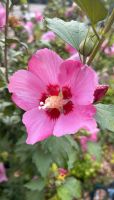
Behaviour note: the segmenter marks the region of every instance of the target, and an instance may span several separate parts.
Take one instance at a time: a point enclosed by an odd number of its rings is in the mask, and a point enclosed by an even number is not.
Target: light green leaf
[[[67,178],[65,183],[61,186],[59,187],[57,191],[58,197],[62,200],[72,200],[74,198],[80,198],[81,196],[81,186],[80,181],[79,181],[76,179],[72,177],[68,178]]]
[[[113,132],[114,132],[114,105],[113,105],[97,104],[96,107],[97,111],[96,118],[97,122],[98,122],[102,129],[107,129]]]
[[[100,161],[101,159],[102,153],[102,149],[100,144],[99,143],[89,142],[88,142],[87,146],[88,148],[87,149],[89,154],[93,156],[95,156],[96,160]]]
[[[94,24],[102,20],[106,17],[108,12],[107,11],[105,7],[103,2],[100,0],[75,0],[75,1],[80,7],[84,12],[85,10],[85,12],[91,21],[93,25]]]
[[[39,179],[38,177],[38,180],[33,180],[29,182],[26,184],[25,183],[25,187],[31,190],[32,191],[39,190],[37,191],[42,191],[45,186],[45,183],[43,179]]]
[[[88,31],[88,27],[83,23],[76,21],[73,20],[69,22],[66,22],[58,18],[54,18],[52,19],[46,18],[46,20],[48,24],[47,26],[60,37],[66,42],[70,44],[72,46],[77,49],[79,49],[79,44],[80,46],[81,41],[85,39]]]
[[[35,152],[33,156],[33,161],[35,164],[42,177],[46,177],[46,176],[48,173],[50,165],[52,162],[52,161],[51,157],[49,153],[45,153],[43,150],[39,149],[37,149],[39,150]]]

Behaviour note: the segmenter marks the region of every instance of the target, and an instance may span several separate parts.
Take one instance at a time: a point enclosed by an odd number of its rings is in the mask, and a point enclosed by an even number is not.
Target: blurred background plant
[[[52,137],[33,146],[25,144],[26,136],[26,131],[21,121],[22,111],[15,106],[11,101],[11,97],[8,92],[4,75],[5,71],[4,60],[4,28],[0,28],[0,162],[2,167],[0,167],[0,200],[61,200],[88,199],[88,195],[95,183],[100,183],[107,184],[114,180],[114,134],[110,131],[101,130],[101,131],[97,139],[90,139],[88,134],[83,130],[73,136],[67,136],[60,138]],[[52,49],[65,59],[75,55],[77,59],[79,59],[79,55],[73,47],[67,44],[46,27],[45,17],[58,17],[67,21],[72,19],[89,22],[85,15],[76,4],[72,4],[70,1],[50,0],[46,5],[43,11],[36,9],[32,10],[30,5],[24,1],[12,1],[10,7],[8,34],[7,40],[8,50],[8,72],[9,76],[18,69],[27,68],[27,62],[31,55],[38,49],[46,47]],[[93,63],[93,67],[96,69],[99,76],[100,83],[105,84],[109,84],[110,87],[105,97],[101,102],[113,104],[114,102],[114,33],[113,35],[114,27],[110,31],[110,37],[107,37],[102,46],[96,58]],[[106,7],[111,9],[113,6],[113,0],[111,1],[103,1],[106,3]],[[85,143],[81,142],[83,137],[86,137],[86,150],[84,146]],[[102,27],[105,25],[103,20],[99,25],[102,32]],[[15,15],[15,11],[18,6],[19,15]],[[5,1],[1,5],[3,10],[5,8]],[[13,4],[19,4],[17,6]]]

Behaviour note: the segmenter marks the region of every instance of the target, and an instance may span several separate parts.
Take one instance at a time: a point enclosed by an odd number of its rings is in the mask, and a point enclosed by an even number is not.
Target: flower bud
[[[59,168],[59,173],[63,176],[67,175],[68,174],[68,170],[67,170],[63,168]]]
[[[90,39],[92,38],[88,38],[84,40],[80,43],[79,50],[79,51],[83,56],[87,56],[86,57],[90,55],[93,49],[94,45],[94,42]]]
[[[103,95],[104,97],[105,95],[108,90],[109,86],[107,85],[98,85],[94,93],[94,102],[96,102],[102,99]]]

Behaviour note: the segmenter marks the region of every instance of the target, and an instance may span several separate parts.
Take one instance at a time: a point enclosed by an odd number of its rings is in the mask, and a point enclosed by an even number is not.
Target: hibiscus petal
[[[98,80],[96,72],[91,68],[82,64],[80,61],[79,61],[68,60],[61,64],[61,69],[60,73],[58,77],[60,83],[63,87],[65,85],[71,88],[72,95],[74,100],[76,104],[83,105],[87,105],[92,103],[94,99],[94,92],[98,84]]]
[[[19,70],[10,77],[10,82],[8,86],[9,91],[14,94],[13,95],[12,98],[15,103],[20,107],[25,110],[28,110],[32,108],[37,107],[39,103],[39,99],[41,98],[42,91],[44,90],[44,86],[40,80],[35,75],[30,72],[26,70]]]
[[[98,131],[96,122],[94,118],[93,118],[96,112],[96,109],[91,105],[85,106],[81,106],[77,105],[74,109],[73,111],[66,115],[64,115],[62,114],[56,122],[53,133],[54,135],[59,137],[60,136],[68,134],[73,134],[80,130],[81,129],[85,129],[91,133]]]
[[[62,86],[67,85],[70,87],[73,85],[77,77],[80,72],[82,66],[83,66],[81,62],[79,61],[69,60],[64,61],[61,65],[60,70],[60,72],[58,76],[59,81]]]
[[[33,144],[39,141],[41,141],[51,136],[52,135],[55,122],[55,121],[50,119],[46,113],[45,111],[41,110],[40,110],[37,108],[31,110],[26,112],[23,116],[23,120],[22,120],[26,127],[28,135],[27,142],[26,140],[27,144]]]
[[[50,50],[45,48],[46,49],[39,50],[33,55],[29,61],[29,71],[33,72],[36,75],[46,84],[57,84],[58,81],[57,78],[59,72],[60,66],[63,61],[56,53]]]
[[[27,101],[29,100],[27,99],[23,99],[17,95],[15,94],[12,95],[12,100],[17,106],[26,111],[34,108],[39,106],[38,103],[38,99],[33,100],[35,99],[29,99],[31,101]]]

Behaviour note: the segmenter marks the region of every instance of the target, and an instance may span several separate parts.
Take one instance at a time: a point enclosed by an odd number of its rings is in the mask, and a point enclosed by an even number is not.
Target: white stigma
[[[44,106],[44,102],[40,102],[41,107],[43,104]]]

